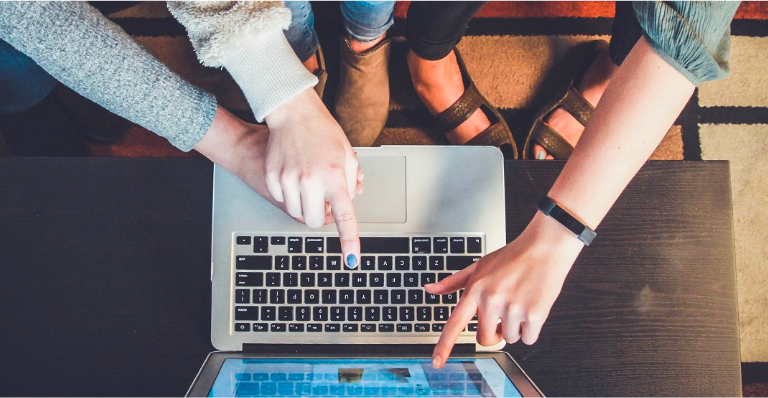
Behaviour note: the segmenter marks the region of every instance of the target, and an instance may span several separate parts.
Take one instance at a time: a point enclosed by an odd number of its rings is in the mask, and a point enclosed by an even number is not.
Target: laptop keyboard
[[[318,234],[306,235],[261,235],[234,233],[234,251],[235,257],[233,310],[233,331],[244,333],[274,332],[295,333],[371,333],[416,334],[441,332],[462,291],[444,295],[430,295],[422,288],[425,284],[439,281],[477,261],[484,252],[483,237],[478,235],[361,236],[361,259],[357,268],[349,269],[343,262],[339,237]],[[477,328],[476,318],[466,327],[465,332],[475,332]]]

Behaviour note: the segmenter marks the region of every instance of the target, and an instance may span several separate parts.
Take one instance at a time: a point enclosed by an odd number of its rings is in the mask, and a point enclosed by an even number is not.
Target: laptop
[[[506,244],[503,156],[495,147],[419,146],[386,146],[374,148],[356,148],[361,169],[365,170],[365,191],[354,199],[362,248],[359,267],[349,270],[342,259],[338,235],[334,223],[315,230],[300,224],[247,187],[239,178],[216,166],[214,172],[212,252],[212,307],[211,342],[218,351],[210,354],[187,394],[192,396],[543,396],[509,355],[498,351],[504,344],[486,348],[475,343],[476,320],[471,321],[458,340],[450,358],[442,369],[431,368],[431,352],[461,292],[440,296],[427,294],[421,286],[443,279]]]

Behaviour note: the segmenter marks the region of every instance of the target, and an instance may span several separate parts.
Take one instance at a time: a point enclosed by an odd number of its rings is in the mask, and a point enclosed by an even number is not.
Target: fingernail
[[[537,160],[541,160],[545,159],[545,152],[541,151],[540,150],[537,154]]]
[[[434,355],[432,359],[432,366],[436,368],[440,366],[441,362],[441,357],[437,355]]]
[[[349,256],[348,254],[347,263],[349,268],[353,268],[353,269],[357,267],[357,259],[355,255],[351,254]]]

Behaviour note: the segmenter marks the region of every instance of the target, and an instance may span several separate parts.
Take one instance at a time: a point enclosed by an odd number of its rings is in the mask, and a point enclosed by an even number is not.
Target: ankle
[[[309,72],[316,75],[320,72],[320,67],[318,59],[316,54],[313,54],[311,57],[303,62],[302,63]]]
[[[362,53],[374,47],[381,42],[385,38],[386,34],[384,34],[374,40],[367,42],[361,42],[357,41],[352,38],[348,38],[347,41],[349,48],[354,52],[358,54]]]

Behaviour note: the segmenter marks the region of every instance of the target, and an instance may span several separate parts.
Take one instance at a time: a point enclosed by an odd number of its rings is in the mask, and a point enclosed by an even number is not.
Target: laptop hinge
[[[381,354],[404,353],[416,355],[431,356],[435,346],[431,344],[308,344],[304,345],[300,344],[287,345],[281,344],[249,344],[247,343],[243,345],[243,352],[266,354],[283,354],[281,355],[293,354]],[[456,344],[452,350],[452,354],[472,354],[476,352],[476,348],[475,343]]]

